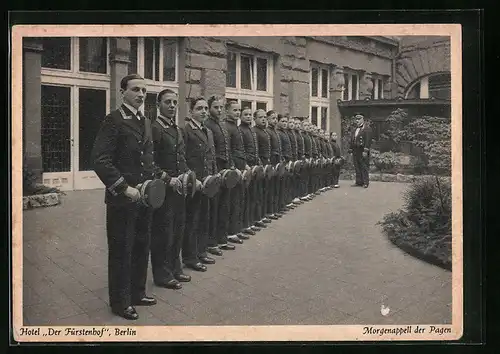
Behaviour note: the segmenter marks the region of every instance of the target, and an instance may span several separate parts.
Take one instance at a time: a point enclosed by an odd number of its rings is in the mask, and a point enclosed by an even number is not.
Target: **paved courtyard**
[[[373,182],[368,189],[350,187],[351,181],[341,181],[341,188],[327,192],[293,210],[232,251],[226,251],[205,274],[186,270],[194,279],[178,291],[154,287],[150,273],[148,280],[148,293],[159,300],[155,307],[137,307],[141,319],[135,322],[126,321],[111,314],[108,306],[107,271],[107,247],[105,231],[105,212],[102,190],[68,192],[59,206],[25,211],[23,241],[23,316],[25,325],[231,325],[364,324],[451,324],[451,273],[407,255],[389,242],[376,224],[387,212],[397,210],[402,204],[401,194],[408,185],[397,183]],[[391,310],[385,317],[381,313],[381,305]]]

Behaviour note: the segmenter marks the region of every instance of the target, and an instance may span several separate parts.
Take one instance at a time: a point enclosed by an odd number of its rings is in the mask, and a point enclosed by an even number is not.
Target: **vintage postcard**
[[[463,334],[462,163],[462,108],[461,26],[457,24],[367,25],[19,25],[12,27],[12,323],[15,342],[75,342],[380,341],[458,340]]]

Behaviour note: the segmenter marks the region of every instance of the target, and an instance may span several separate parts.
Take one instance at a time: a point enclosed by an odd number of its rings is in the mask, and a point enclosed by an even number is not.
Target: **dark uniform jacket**
[[[333,148],[329,141],[328,140],[324,140],[324,144],[326,152],[326,157],[329,158],[334,157],[333,152]]]
[[[241,133],[243,141],[245,156],[246,161],[249,166],[259,165],[260,164],[258,148],[257,137],[250,124],[242,123],[238,127]]]
[[[217,173],[217,167],[215,159],[214,139],[211,131],[202,124],[197,124],[191,120],[187,120],[183,132],[186,149],[185,157],[188,167],[196,173],[197,179],[201,181],[206,177]]]
[[[311,158],[312,156],[312,140],[310,134],[306,132],[303,133],[304,143],[304,155],[306,159]]]
[[[271,156],[270,154],[271,163],[275,165],[282,161],[282,155],[281,140],[278,134],[276,127],[267,126],[267,132],[268,132],[270,136],[271,148]]]
[[[332,152],[332,156],[336,158],[341,156],[340,152],[340,148],[337,142],[331,141],[330,144],[331,144]]]
[[[234,166],[231,155],[230,144],[230,140],[228,132],[225,125],[224,121],[220,121],[212,116],[205,120],[204,124],[213,134],[215,149],[215,153],[218,172],[219,170],[233,168]]]
[[[112,112],[104,118],[94,144],[92,152],[92,159],[95,172],[106,187],[105,202],[113,204],[124,204],[132,202],[122,193],[130,186],[135,187],[146,180],[163,177],[168,184],[168,176],[155,165],[153,154],[153,143],[151,135],[145,132],[146,120],[152,125],[150,119],[142,116],[141,121],[126,107],[122,105],[119,109]]]
[[[291,160],[292,156],[291,145],[289,136],[287,133],[287,131],[281,128],[278,128],[277,131],[281,141],[282,155],[284,161],[287,162]]]
[[[289,129],[289,130],[286,131],[289,137],[291,148],[291,157],[292,161],[298,160],[297,159],[297,139],[294,131]]]
[[[185,158],[185,144],[182,130],[171,120],[162,116],[158,116],[156,120],[153,122],[152,129],[154,145],[154,158],[155,162],[161,169],[165,171],[171,176],[176,177],[189,170]]]
[[[295,134],[297,139],[297,157],[300,161],[301,160],[304,158],[304,138],[300,130],[295,130]]]
[[[312,157],[316,159],[317,158],[319,157],[319,153],[317,137],[313,135],[311,135],[312,147]]]
[[[256,125],[253,129],[256,135],[258,144],[258,151],[260,159],[263,165],[267,165],[271,163],[271,138],[269,134],[266,129],[267,128],[262,128]]]
[[[246,165],[245,152],[242,136],[240,131],[235,121],[228,119],[225,122],[230,142],[231,157],[235,167],[240,170],[244,170]]]
[[[371,146],[372,138],[371,139],[372,133],[372,131],[370,127],[365,124],[361,127],[357,137],[355,135],[357,127],[353,129],[351,135],[350,148],[353,149],[363,149],[363,150],[368,152]]]

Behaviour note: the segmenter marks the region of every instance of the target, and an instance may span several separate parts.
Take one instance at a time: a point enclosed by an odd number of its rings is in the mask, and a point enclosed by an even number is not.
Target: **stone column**
[[[23,43],[23,141],[23,152],[24,162],[28,168],[36,174],[38,182],[41,182],[43,169],[41,139],[41,71],[43,44],[40,39],[30,38],[24,38]]]
[[[111,77],[110,90],[110,106],[111,110],[117,109],[122,103],[121,99],[120,86],[121,79],[127,75],[128,75],[128,69],[130,50],[130,40],[125,37],[112,37],[110,40],[110,54],[109,56],[111,72],[110,70]]]
[[[330,84],[329,90],[330,92],[330,110],[329,121],[327,125],[329,132],[336,132],[338,137],[337,142],[342,150],[342,139],[341,122],[342,116],[338,106],[338,101],[342,99],[342,92],[345,86],[344,71],[340,68],[336,68],[331,71]]]

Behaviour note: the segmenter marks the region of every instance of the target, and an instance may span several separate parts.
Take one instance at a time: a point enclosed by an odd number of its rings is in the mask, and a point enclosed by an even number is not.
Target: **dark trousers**
[[[275,191],[274,193],[276,182],[276,177],[274,176],[270,178],[272,179],[267,180],[266,183],[265,195],[266,205],[266,213],[269,214],[273,214],[277,211],[274,208],[274,197]]]
[[[108,248],[108,265],[109,299],[111,308],[117,311],[121,311],[131,305],[134,299],[139,299],[145,296],[150,241],[152,210],[141,206],[135,202],[125,205],[106,205],[106,221]]]
[[[211,204],[215,207],[217,211],[211,215],[215,218],[211,222],[215,223],[212,225],[213,233],[214,237],[210,238],[209,246],[223,245],[227,244],[227,240],[229,221],[230,199],[229,201],[230,194],[230,190],[222,186],[217,195],[212,198]],[[213,242],[216,241],[216,244]]]
[[[219,194],[218,192],[215,196],[209,199],[209,205],[208,210],[209,208],[208,225],[208,234],[207,247],[216,247],[218,244],[218,238],[219,240],[218,233],[218,209],[220,200],[218,199]]]
[[[274,195],[274,207],[276,211],[281,211],[283,210],[282,199],[282,192],[281,188],[282,182],[282,177],[276,176],[276,181]]]
[[[229,203],[229,216],[228,235],[235,235],[241,231],[241,207],[242,199],[244,196],[243,191],[244,193],[244,187],[241,182],[237,184],[237,185],[230,190]]]
[[[286,174],[281,177],[280,176],[279,189],[278,202],[280,211],[281,210],[283,210],[287,203],[286,202],[286,181],[287,177]]]
[[[355,148],[353,151],[353,161],[355,169],[356,179],[356,184],[363,185],[369,185],[369,155],[365,158],[362,156],[363,148]]]
[[[250,215],[252,224],[259,221],[263,218],[264,207],[263,202],[264,195],[263,194],[263,183],[264,183],[262,179],[258,180],[253,179],[250,185],[251,196],[250,201],[250,207],[251,211]]]
[[[151,245],[151,259],[154,281],[157,283],[163,283],[174,279],[174,275],[182,273],[182,267],[180,259],[180,253],[183,242],[186,215],[185,202],[185,197],[181,195],[169,188],[167,191],[164,204],[159,208],[154,211],[153,216]]]
[[[194,264],[199,262],[199,257],[206,256],[206,248],[208,243],[209,231],[210,204],[208,199],[202,192],[198,191],[192,198],[188,197],[186,201],[186,222],[182,252],[182,256],[184,264]]]
[[[335,165],[334,164],[332,171],[332,185],[337,185],[339,181],[340,169],[340,167]]]

